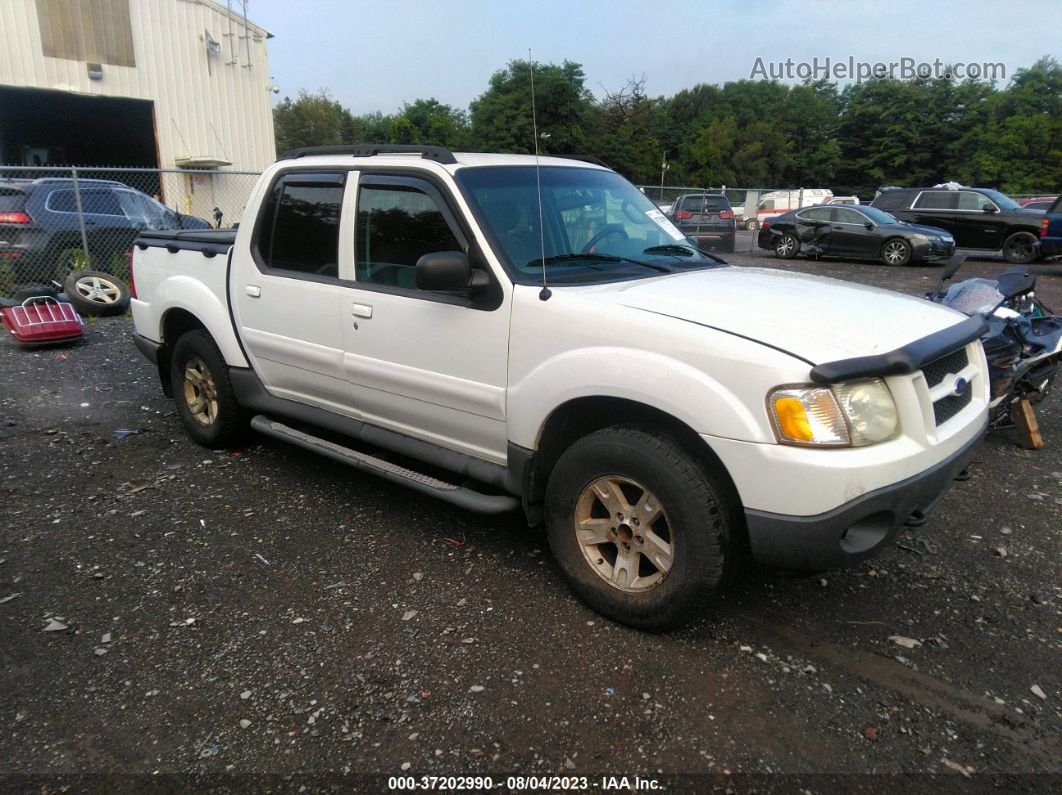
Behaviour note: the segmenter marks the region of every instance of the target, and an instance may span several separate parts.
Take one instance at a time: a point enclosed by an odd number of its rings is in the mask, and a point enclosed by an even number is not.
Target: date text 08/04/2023
[[[393,776],[388,778],[388,790],[395,791],[434,790],[439,791],[484,791],[498,789],[514,792],[546,790],[582,791],[591,790],[653,791],[660,788],[660,784],[656,779],[622,775],[616,776],[607,775],[598,777],[576,776],[508,776],[503,781],[484,776]]]

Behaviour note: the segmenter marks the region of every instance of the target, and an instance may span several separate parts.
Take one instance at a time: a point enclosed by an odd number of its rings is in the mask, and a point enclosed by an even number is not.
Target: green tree
[[[356,127],[355,120],[347,109],[330,97],[327,89],[322,89],[315,95],[301,89],[296,100],[285,97],[273,110],[276,145],[278,152],[300,147],[343,144],[352,141],[355,137]]]
[[[468,125],[467,116],[464,112],[440,103],[434,98],[416,100],[411,104],[404,104],[400,115],[408,120],[416,130],[418,143],[442,146],[455,150],[464,148],[468,135]]]
[[[474,145],[486,151],[517,153],[534,152],[535,144],[532,118],[531,75],[530,61],[514,60],[503,70],[495,72],[490,79],[487,91],[470,104],[471,133]],[[539,135],[539,148],[542,153],[565,154],[585,152],[585,132],[593,104],[593,97],[585,87],[585,78],[581,65],[566,60],[561,66],[536,64],[534,69],[535,105]]]

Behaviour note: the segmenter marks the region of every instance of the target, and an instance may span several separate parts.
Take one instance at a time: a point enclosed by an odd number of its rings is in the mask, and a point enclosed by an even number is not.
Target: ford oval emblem
[[[966,379],[962,377],[957,377],[954,383],[952,394],[954,396],[960,396],[964,394],[970,386],[970,382]]]

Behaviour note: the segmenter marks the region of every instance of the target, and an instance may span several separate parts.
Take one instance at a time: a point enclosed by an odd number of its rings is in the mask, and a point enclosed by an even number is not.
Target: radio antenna
[[[534,74],[533,61],[531,47],[528,51],[529,59],[532,115],[534,142],[535,166],[540,240],[540,250],[542,274],[542,288],[539,294],[540,301],[546,301],[552,296],[547,284],[544,238],[543,209],[539,159],[539,137],[537,129],[537,120],[535,103]]]

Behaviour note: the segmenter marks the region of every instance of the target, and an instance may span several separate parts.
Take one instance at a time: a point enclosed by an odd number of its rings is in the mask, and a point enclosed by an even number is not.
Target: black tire
[[[896,237],[886,240],[881,249],[881,260],[885,265],[892,266],[902,266],[909,263],[912,255],[912,249],[910,244],[906,240]]]
[[[46,296],[54,298],[58,297],[58,292],[54,286],[42,284],[28,284],[16,289],[12,295],[12,302],[20,304],[26,299],[39,296]]]
[[[551,550],[573,591],[592,608],[612,620],[644,630],[664,631],[698,617],[708,599],[725,588],[731,578],[736,553],[732,543],[733,509],[719,480],[674,440],[659,432],[621,426],[602,429],[580,439],[563,453],[550,475],[546,493],[546,521]],[[578,536],[577,522],[599,524]],[[640,525],[642,511],[655,514]]]
[[[758,220],[754,218],[751,218],[744,221],[744,227],[746,230],[753,231],[757,230],[759,228],[759,224]]]
[[[232,446],[245,435],[248,427],[248,418],[237,402],[229,378],[228,369],[214,341],[205,330],[196,330],[184,334],[176,341],[170,363],[171,382],[178,413],[188,433],[197,443],[212,449]]]
[[[723,238],[721,251],[725,253],[733,253],[735,250],[735,237]]]
[[[98,271],[77,271],[69,274],[64,281],[64,291],[69,301],[80,314],[91,316],[101,316],[123,314],[129,309],[130,293],[126,284],[112,275]]]
[[[1020,231],[1012,234],[1005,240],[1002,250],[1003,255],[1010,263],[1023,264],[1031,262],[1037,257],[1038,249],[1038,240],[1034,235],[1028,232]]]
[[[796,236],[790,233],[783,233],[778,239],[774,247],[774,252],[777,257],[784,259],[792,259],[800,252],[800,241]]]

